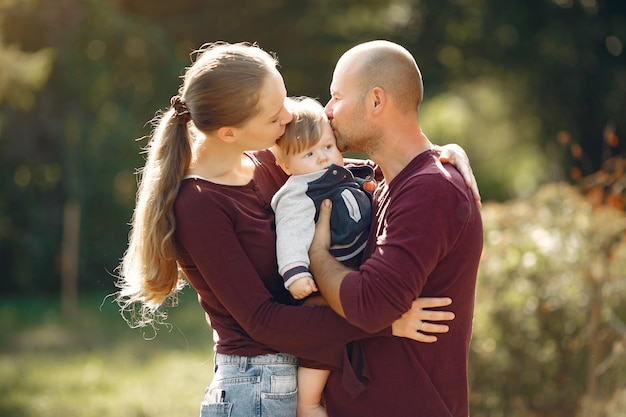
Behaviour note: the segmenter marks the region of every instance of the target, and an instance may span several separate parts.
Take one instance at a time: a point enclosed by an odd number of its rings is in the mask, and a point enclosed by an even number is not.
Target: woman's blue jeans
[[[253,357],[245,357],[215,353],[215,372],[211,385],[206,389],[204,399],[201,405],[200,417],[295,417],[297,401],[297,359],[291,355],[283,354],[270,354]]]

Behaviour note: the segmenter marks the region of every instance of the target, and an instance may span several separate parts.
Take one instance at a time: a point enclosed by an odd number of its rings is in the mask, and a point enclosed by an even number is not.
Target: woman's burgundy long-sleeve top
[[[341,368],[345,352],[345,345],[348,341],[368,337],[369,334],[349,324],[327,307],[299,307],[284,287],[276,264],[274,214],[270,205],[272,196],[284,183],[287,177],[276,164],[273,154],[267,150],[248,154],[257,166],[251,183],[240,186],[229,186],[213,183],[200,178],[188,178],[183,181],[175,203],[176,237],[181,257],[180,263],[190,283],[199,295],[200,304],[206,313],[210,325],[217,334],[216,351],[220,353],[247,356],[255,356],[269,353],[282,352]]]

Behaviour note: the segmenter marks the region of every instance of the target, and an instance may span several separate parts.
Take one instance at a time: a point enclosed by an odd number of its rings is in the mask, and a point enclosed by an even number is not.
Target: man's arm
[[[310,268],[319,289],[331,308],[338,314],[345,318],[345,314],[341,303],[340,294],[340,290],[341,284],[344,278],[351,270],[340,263],[329,253],[330,243],[330,219],[332,204],[329,200],[324,200],[320,206],[319,217],[315,229],[315,234],[309,250]]]
[[[332,205],[329,199],[321,203],[319,217],[315,231],[315,235],[309,251],[310,263],[310,268],[315,278],[318,287],[330,306],[336,313],[345,318],[344,312],[339,295],[341,284],[346,274],[351,270],[340,263],[329,254],[330,238],[330,216]],[[428,310],[431,308],[444,307],[451,304],[452,300],[448,298],[421,298],[413,302],[412,308],[392,324],[393,335],[412,339],[419,342],[430,343],[437,342],[437,337],[431,333],[447,333],[450,328],[446,325],[432,322],[454,320],[454,313],[447,311]]]

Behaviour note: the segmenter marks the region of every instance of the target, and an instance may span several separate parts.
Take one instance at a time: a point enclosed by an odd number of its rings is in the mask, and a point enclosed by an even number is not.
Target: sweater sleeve
[[[297,279],[311,276],[309,269],[310,263],[308,253],[315,229],[315,215],[316,211],[313,201],[306,195],[307,183],[295,177],[290,177],[286,184],[276,194],[272,200],[272,207],[275,213],[276,225],[276,252],[279,273],[283,278],[286,288]]]

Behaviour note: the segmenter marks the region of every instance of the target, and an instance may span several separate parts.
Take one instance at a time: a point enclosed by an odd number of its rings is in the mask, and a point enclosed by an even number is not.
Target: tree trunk
[[[64,212],[64,222],[61,267],[61,303],[63,316],[70,319],[76,318],[77,313],[79,251],[80,229],[81,206],[79,202],[75,200],[69,200],[65,203]]]

